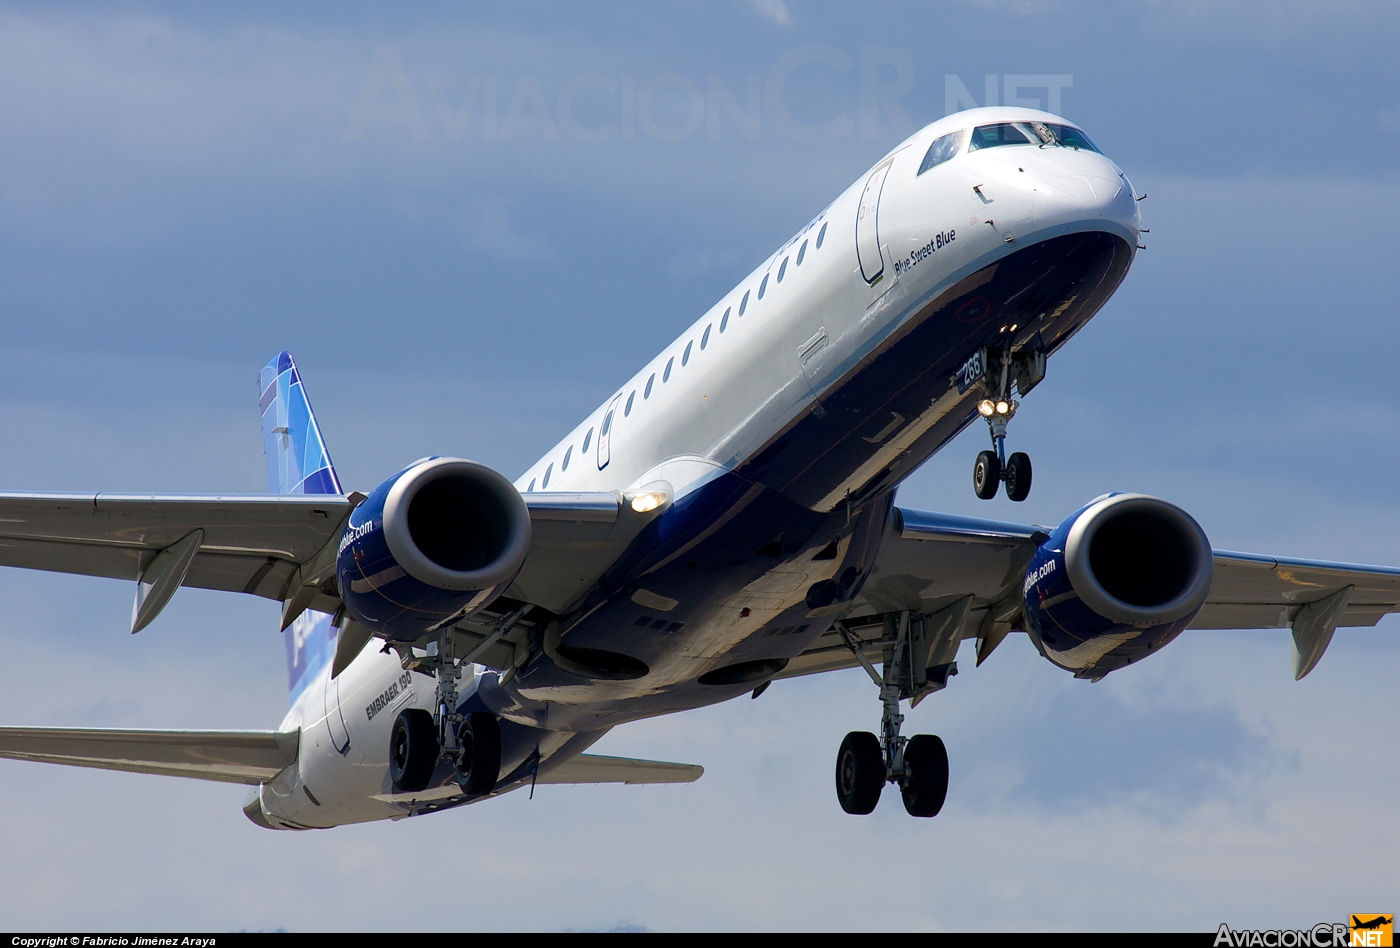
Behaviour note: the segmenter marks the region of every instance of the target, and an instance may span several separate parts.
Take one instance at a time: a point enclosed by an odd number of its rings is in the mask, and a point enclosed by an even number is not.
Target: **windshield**
[[[1056,137],[1060,145],[1077,149],[1081,148],[1098,153],[1100,149],[1080,130],[1071,126],[1059,124],[1051,124],[1046,126]]]
[[[921,175],[931,168],[948,160],[956,155],[960,146],[963,131],[959,130],[940,137],[931,144],[919,169],[918,174]]]
[[[1050,124],[1038,122],[1008,122],[977,127],[972,133],[968,151],[1011,145],[1036,145],[1040,147],[1066,147],[1100,152],[1082,131],[1074,127],[1062,124]]]
[[[1010,145],[1032,145],[1032,139],[1026,132],[1022,131],[1023,123],[1000,123],[978,127],[973,131],[968,151]],[[1039,138],[1034,142],[1039,145]]]

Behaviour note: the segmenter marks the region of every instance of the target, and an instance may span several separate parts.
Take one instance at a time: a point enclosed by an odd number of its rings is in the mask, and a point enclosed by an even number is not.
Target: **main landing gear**
[[[978,412],[988,423],[994,449],[980,452],[974,464],[973,481],[976,495],[983,500],[994,499],[1000,483],[1005,483],[1007,497],[1015,502],[1025,501],[1031,488],[1032,472],[1030,459],[1024,452],[1016,452],[1007,457],[1005,451],[1006,427],[1020,405],[1010,394],[1013,380],[1022,394],[1028,391],[1044,377],[1046,356],[1038,349],[1014,354],[1007,352],[998,353],[984,350],[988,373],[989,396],[978,403]]]
[[[843,640],[880,689],[883,712],[880,738],[869,732],[852,732],[846,735],[838,751],[835,779],[838,800],[845,813],[863,815],[874,811],[886,783],[898,783],[907,813],[917,817],[933,817],[941,810],[946,798],[949,776],[948,756],[942,739],[934,735],[920,734],[907,739],[899,734],[904,718],[899,709],[900,700],[912,699],[915,703],[927,694],[946,685],[947,677],[956,674],[956,662],[934,668],[921,667],[928,653],[923,638],[925,617],[902,612],[882,640],[884,647],[883,674],[877,673],[863,651],[874,643],[858,639],[842,622],[836,626]]]
[[[476,654],[468,655],[466,661],[458,661],[455,655],[455,630],[448,628],[437,635],[435,652],[425,657],[411,657],[406,649],[400,652],[403,664],[431,672],[436,676],[435,714],[419,708],[409,708],[400,712],[391,731],[389,773],[396,793],[416,793],[426,789],[440,760],[451,762],[461,791],[468,796],[483,796],[493,791],[500,772],[501,742],[499,723],[494,715],[484,712],[463,714],[458,711],[458,686],[463,668]],[[508,619],[513,625],[518,613]]]

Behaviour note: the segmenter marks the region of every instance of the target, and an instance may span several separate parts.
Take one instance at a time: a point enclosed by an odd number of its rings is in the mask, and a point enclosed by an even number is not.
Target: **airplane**
[[[1400,570],[1215,550],[1191,514],[1162,498],[1127,492],[1094,497],[1055,526],[1010,523],[897,507],[898,484],[970,425],[986,424],[990,442],[973,463],[975,495],[1025,500],[1032,483],[1031,459],[1006,447],[1017,406],[1045,376],[1049,359],[1111,299],[1141,248],[1140,200],[1124,172],[1072,121],[1043,111],[1003,107],[954,112],[898,144],[513,481],[479,462],[437,455],[412,462],[366,493],[342,488],[293,357],[282,351],[261,370],[258,381],[269,489],[266,495],[0,494],[0,565],[134,580],[132,633],[146,628],[184,585],[279,601],[292,705],[276,730],[232,732],[0,727],[0,757],[243,783],[253,787],[243,811],[258,827],[299,830],[436,813],[542,783],[682,783],[700,778],[700,766],[586,754],[613,726],[760,693],[776,679],[861,667],[879,692],[880,732],[851,731],[838,748],[834,789],[844,812],[868,815],[891,784],[912,817],[935,817],[949,793],[949,757],[939,736],[902,734],[903,709],[949,686],[961,642],[973,639],[979,666],[1013,632],[1025,634],[1045,659],[1090,682],[1159,651],[1187,629],[1290,628],[1298,680],[1315,668],[1339,626],[1371,626],[1400,608]]]
[[[1376,915],[1365,921],[1362,921],[1363,916],[1353,914],[1351,917],[1351,926],[1353,929],[1366,930],[1377,929],[1387,925],[1393,925],[1393,915]]]

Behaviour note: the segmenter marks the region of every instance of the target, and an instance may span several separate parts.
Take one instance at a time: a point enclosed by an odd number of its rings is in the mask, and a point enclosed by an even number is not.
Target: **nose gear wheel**
[[[979,453],[974,465],[973,480],[975,493],[980,499],[989,500],[995,497],[1000,483],[1006,483],[1007,498],[1016,502],[1024,501],[1028,496],[1031,484],[1031,464],[1028,455],[1020,451],[1007,457],[1005,447],[1007,427],[1020,404],[1010,396],[1013,380],[1023,394],[1043,378],[1045,359],[1043,352],[1010,353],[984,350],[987,368],[987,396],[978,403],[977,411],[988,423],[993,448]]]

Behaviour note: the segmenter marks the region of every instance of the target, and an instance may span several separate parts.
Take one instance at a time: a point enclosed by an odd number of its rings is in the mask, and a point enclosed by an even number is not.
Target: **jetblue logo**
[[[374,521],[372,520],[360,525],[348,527],[343,536],[338,548],[338,555],[343,552],[350,545],[370,533],[374,530]]]
[[[1047,576],[1056,570],[1056,560],[1052,559],[1046,562],[1036,569],[1028,573],[1023,588],[1023,595],[1029,592],[1032,587]]]
[[[295,619],[284,636],[287,652],[289,671],[289,685],[295,697],[310,672],[318,669],[332,652],[337,631],[330,623],[331,616],[309,610]]]

